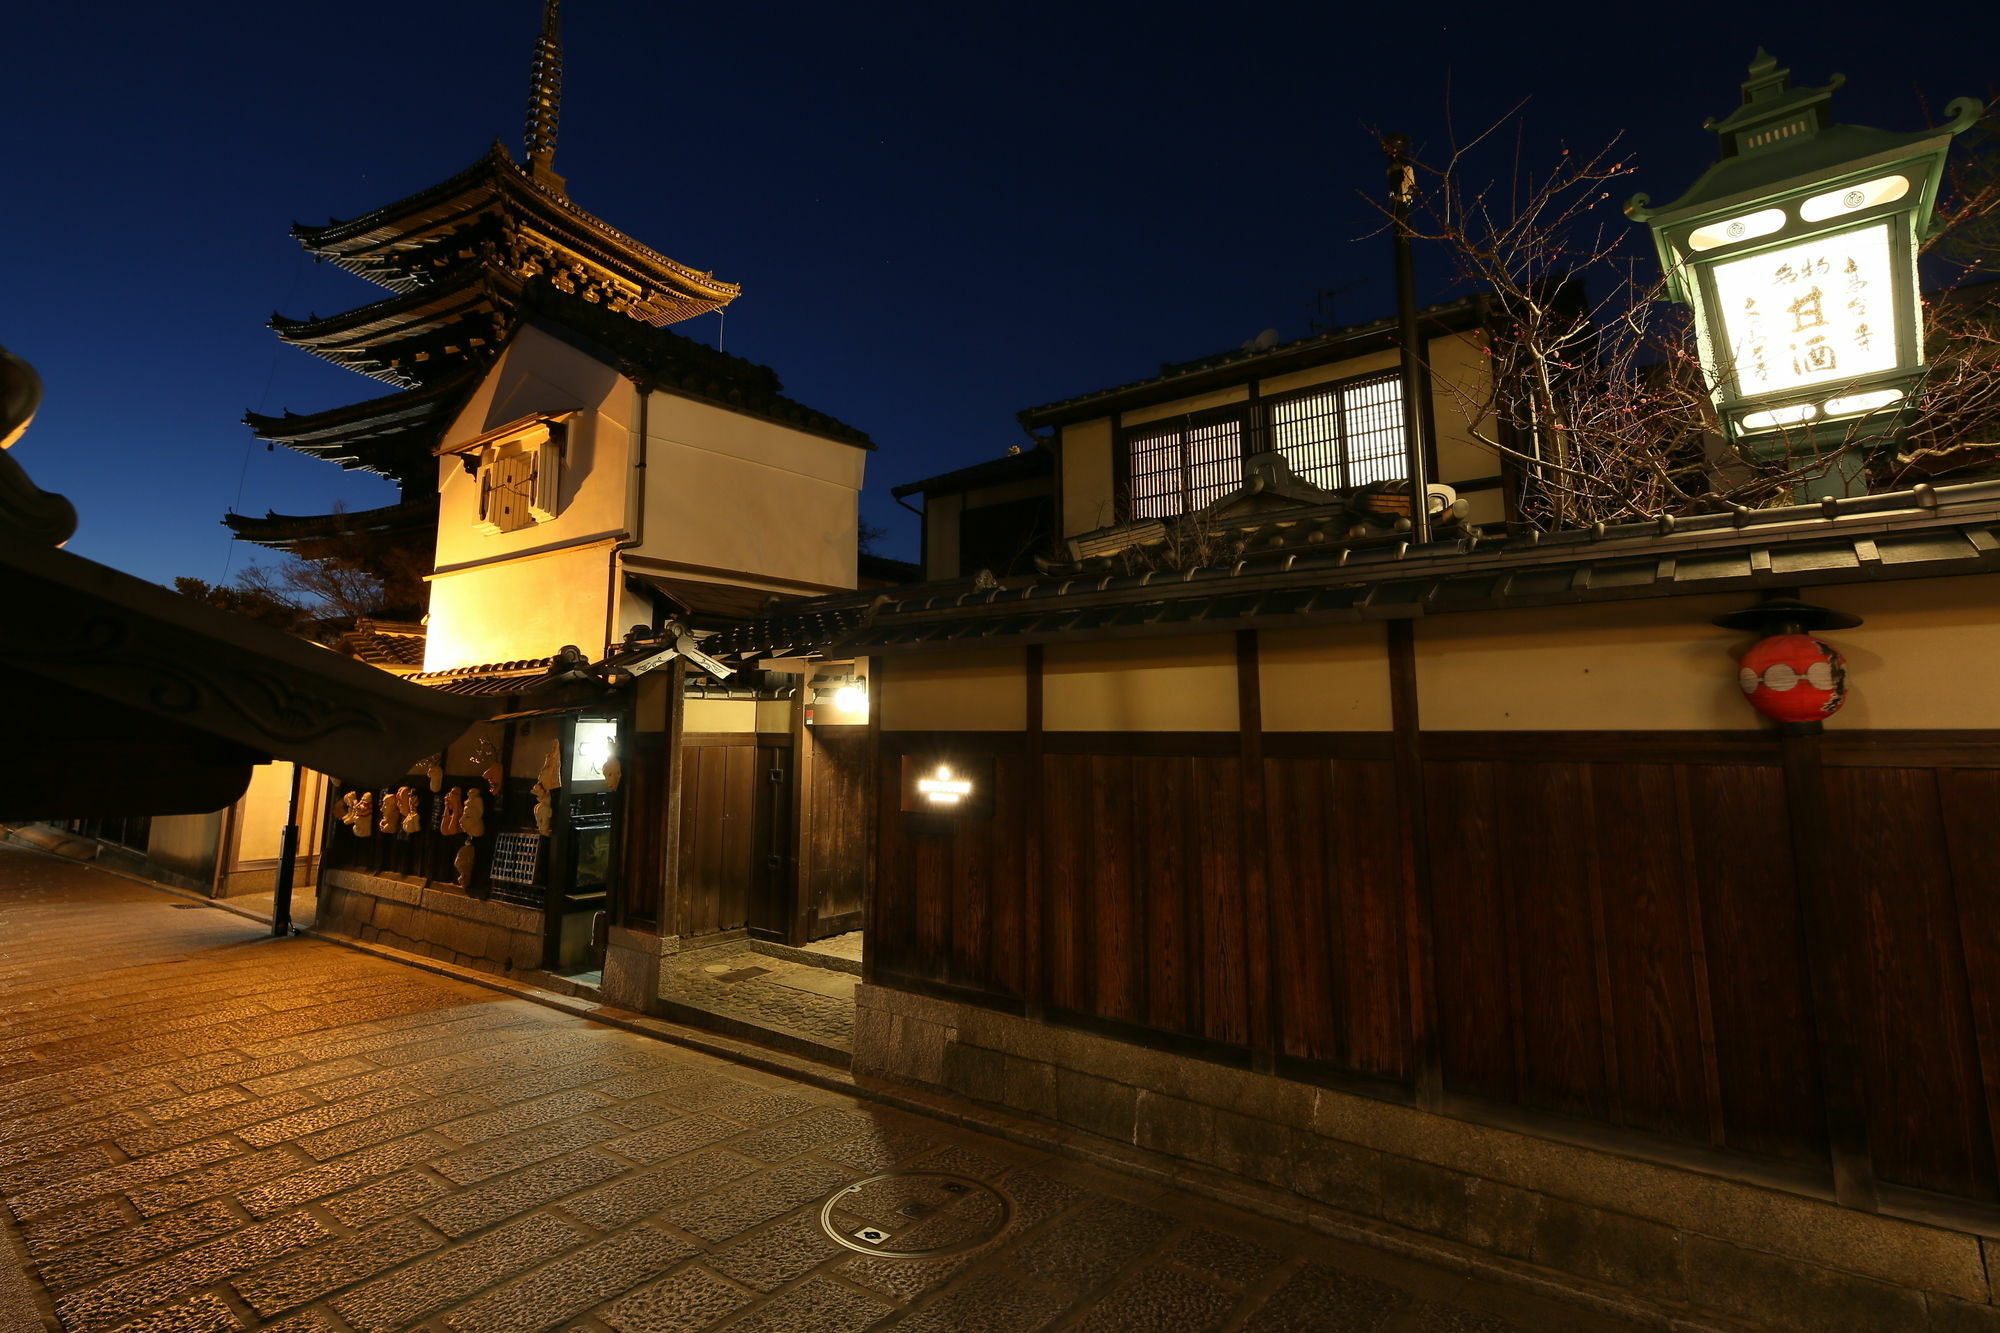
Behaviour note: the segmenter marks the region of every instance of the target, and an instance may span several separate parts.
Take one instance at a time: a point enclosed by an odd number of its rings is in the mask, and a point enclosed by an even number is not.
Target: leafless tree
[[[1545,170],[1526,165],[1519,107],[1483,132],[1417,165],[1422,184],[1411,233],[1449,255],[1456,279],[1489,302],[1491,334],[1484,348],[1494,373],[1473,384],[1439,376],[1439,385],[1456,398],[1472,438],[1515,466],[1522,519],[1546,530],[1790,501],[1800,485],[1846,465],[1880,422],[1858,417],[1835,445],[1779,436],[1752,455],[1726,441],[1717,425],[1688,310],[1670,302],[1652,258],[1634,258],[1636,229],[1612,202],[1633,168],[1617,139],[1597,150],[1564,150]],[[1935,362],[1923,389],[1921,418],[1898,462],[1876,461],[1872,478],[1882,485],[1968,440],[2000,418],[2000,332],[1992,302],[1946,296],[1927,301],[1927,339]],[[1956,177],[1941,204],[1933,244],[1963,235],[1951,287],[2000,259],[2000,172],[1989,138],[1977,167]]]

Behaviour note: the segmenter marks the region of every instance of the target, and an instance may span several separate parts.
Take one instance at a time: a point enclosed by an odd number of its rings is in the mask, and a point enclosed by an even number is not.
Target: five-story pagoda
[[[740,288],[661,255],[576,206],[553,168],[561,90],[559,0],[546,0],[542,30],[536,44],[522,166],[498,142],[465,172],[353,219],[291,229],[307,252],[389,289],[391,296],[338,315],[297,319],[274,314],[270,325],[284,341],[389,385],[396,392],[317,413],[246,414],[245,422],[261,439],[391,479],[403,489],[400,503],[372,511],[304,517],[228,515],[224,521],[240,539],[278,549],[344,534],[364,533],[377,543],[429,553],[436,522],[436,445],[482,373],[523,320],[539,308],[560,307],[642,333],[718,309],[738,296]]]

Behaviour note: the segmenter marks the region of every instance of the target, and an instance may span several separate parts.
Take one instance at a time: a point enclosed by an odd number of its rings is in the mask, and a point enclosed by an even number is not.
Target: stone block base
[[[316,928],[486,971],[502,973],[539,967],[542,958],[543,914],[531,908],[470,898],[452,889],[346,870],[326,869],[320,879]]]
[[[679,937],[660,935],[613,926],[608,930],[600,993],[606,1004],[639,1012],[656,1012],[659,1008],[661,960],[665,956],[679,951]]]
[[[1862,1213],[1804,1193],[1255,1073],[986,1009],[864,984],[857,995],[853,1069],[856,1075],[937,1090],[1040,1120],[1079,1152],[1217,1193],[1237,1204],[1535,1286],[1560,1285],[1663,1325],[1879,1333],[1984,1329],[2000,1333],[1983,1247],[1994,1245],[1973,1228]]]

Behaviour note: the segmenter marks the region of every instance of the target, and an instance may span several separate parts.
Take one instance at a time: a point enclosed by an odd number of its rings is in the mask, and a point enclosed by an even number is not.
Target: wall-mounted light
[[[808,722],[850,724],[866,722],[869,711],[868,679],[857,672],[848,674],[824,674],[813,677],[811,698],[815,707],[808,710],[807,717]]]
[[[971,781],[956,774],[948,765],[939,764],[928,777],[920,778],[917,783],[918,793],[933,806],[956,806],[963,802],[973,792],[973,785]]]

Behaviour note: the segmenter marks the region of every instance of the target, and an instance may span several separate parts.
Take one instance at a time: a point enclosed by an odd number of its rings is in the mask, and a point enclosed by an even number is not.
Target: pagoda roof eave
[[[742,289],[659,253],[576,206],[567,196],[548,189],[520,167],[497,142],[477,163],[445,181],[350,220],[317,227],[295,223],[291,232],[306,249],[358,274],[391,287],[419,285],[424,279],[415,274],[397,278],[395,257],[383,251],[384,244],[411,235],[410,218],[430,212],[421,226],[433,228],[475,217],[489,207],[502,206],[531,214],[555,240],[637,288],[653,288],[677,298],[666,303],[648,302],[635,316],[657,327],[728,304]]]
[[[441,424],[454,414],[478,377],[470,367],[435,383],[313,413],[300,414],[287,411],[275,416],[246,411],[243,421],[259,439],[303,449],[412,430],[437,420]]]
[[[304,516],[268,512],[263,516],[229,513],[220,521],[230,529],[235,539],[277,550],[289,550],[302,542],[325,540],[346,534],[363,533],[381,537],[417,536],[436,527],[437,498],[434,494],[373,509]]]

